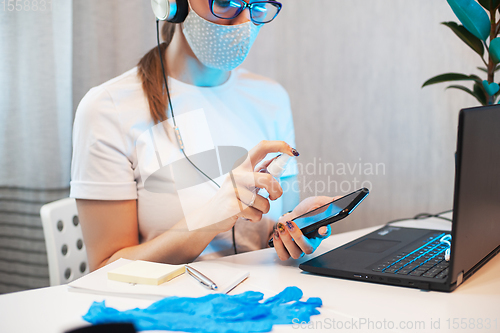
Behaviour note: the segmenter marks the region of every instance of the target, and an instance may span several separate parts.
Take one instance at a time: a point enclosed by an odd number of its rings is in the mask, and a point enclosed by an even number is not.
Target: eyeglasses
[[[241,12],[247,8],[249,8],[251,21],[256,24],[263,24],[271,22],[278,14],[282,8],[282,4],[276,1],[269,0],[267,1],[256,1],[249,3],[242,0],[209,0],[210,9],[212,14],[216,17],[223,19],[232,19],[238,16]]]

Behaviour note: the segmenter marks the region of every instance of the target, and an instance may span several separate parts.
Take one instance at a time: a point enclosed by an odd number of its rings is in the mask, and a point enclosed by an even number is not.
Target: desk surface
[[[297,286],[303,290],[305,297],[321,297],[323,301],[320,315],[311,317],[311,325],[295,326],[275,326],[274,332],[293,332],[299,330],[317,331],[400,332],[500,332],[500,255],[494,258],[452,293],[428,292],[415,289],[405,288],[312,275],[301,271],[298,267],[299,263],[337,247],[372,231],[377,228],[369,228],[335,235],[324,241],[314,254],[296,261],[292,260],[281,262],[275,254],[273,249],[268,249],[226,257],[221,259],[250,271],[250,278],[230,293],[235,294],[249,290],[262,291],[266,298],[280,292],[287,286]],[[151,304],[152,300],[107,296],[83,293],[69,292],[66,285],[13,293],[0,296],[0,332],[61,332],[88,324],[80,317],[86,313],[92,302],[106,300],[107,305],[122,310],[138,307],[146,307]],[[447,230],[451,223],[435,219],[428,219],[404,225]]]

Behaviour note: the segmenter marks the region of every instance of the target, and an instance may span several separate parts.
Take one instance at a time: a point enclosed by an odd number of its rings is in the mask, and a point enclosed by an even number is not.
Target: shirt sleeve
[[[87,93],[78,106],[73,127],[73,152],[71,170],[70,197],[81,199],[108,200],[129,200],[137,198],[137,187],[132,166],[130,147],[126,142],[126,134],[122,129],[118,112],[109,93],[105,88],[99,87],[92,89]]]

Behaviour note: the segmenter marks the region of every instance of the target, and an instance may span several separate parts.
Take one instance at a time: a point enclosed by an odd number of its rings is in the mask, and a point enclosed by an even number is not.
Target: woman
[[[298,152],[288,144],[294,145],[293,123],[287,94],[277,83],[241,69],[235,69],[245,58],[262,24],[270,22],[279,13],[280,5],[274,1],[248,7],[246,2],[231,1],[232,6],[242,6],[234,12],[228,11],[228,2],[223,0],[189,0],[190,11],[182,24],[164,23],[162,30],[163,43],[146,54],[135,68],[89,91],[78,107],[74,125],[71,194],[76,200],[91,271],[120,258],[137,259],[175,264],[263,248],[272,235],[279,259],[297,258],[310,253],[330,234],[330,229],[323,227],[316,238],[307,239],[290,219],[318,207],[332,199],[327,197],[308,198],[298,205],[298,193],[289,186],[285,194],[275,178],[266,173],[256,171],[266,167],[270,161],[261,162],[270,152],[297,156]],[[218,177],[205,174],[208,157],[203,152],[221,152],[221,147],[239,147],[248,150],[247,160],[227,175]],[[283,183],[292,184],[296,178],[296,166],[293,161],[282,177]],[[254,182],[269,192],[269,200],[253,190]],[[165,65],[169,90],[165,89],[160,53]],[[176,125],[182,135],[182,143],[175,140],[177,131],[171,125]],[[273,228],[279,215],[292,208],[291,212],[282,215],[274,233]],[[201,154],[205,159],[193,161]],[[183,157],[179,145],[184,145]]]

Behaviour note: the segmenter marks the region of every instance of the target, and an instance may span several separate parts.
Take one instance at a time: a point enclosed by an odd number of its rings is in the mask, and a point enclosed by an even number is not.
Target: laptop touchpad
[[[389,240],[371,239],[369,238],[348,247],[346,250],[350,250],[363,252],[380,253],[385,251],[394,246],[399,245],[400,241]]]

